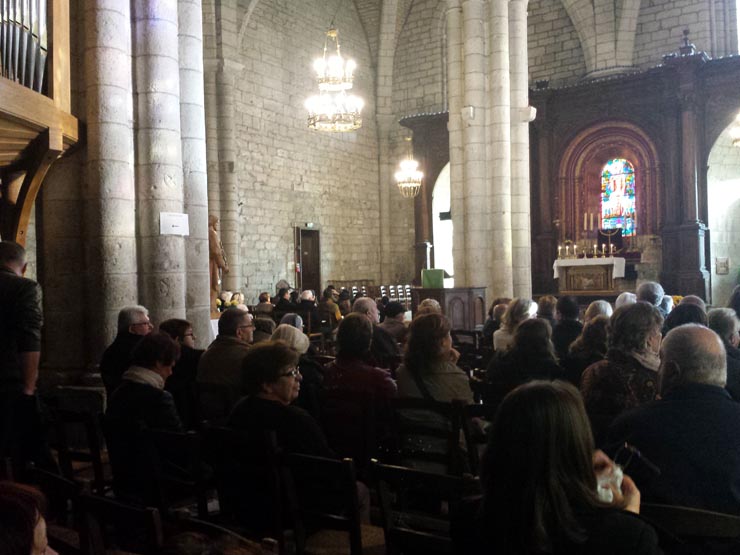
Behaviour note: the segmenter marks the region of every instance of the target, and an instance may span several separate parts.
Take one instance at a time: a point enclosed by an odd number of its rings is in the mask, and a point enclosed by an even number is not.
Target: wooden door
[[[298,238],[298,245],[300,269],[298,276],[298,285],[302,290],[309,289],[313,290],[318,298],[321,292],[320,251],[320,243],[319,230],[299,229]]]

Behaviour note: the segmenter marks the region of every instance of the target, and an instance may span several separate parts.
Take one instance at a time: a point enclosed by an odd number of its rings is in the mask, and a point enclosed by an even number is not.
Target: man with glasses
[[[108,396],[117,388],[120,383],[122,374],[129,368],[132,351],[142,338],[152,332],[153,326],[150,320],[147,307],[137,305],[125,307],[118,312],[117,334],[113,342],[104,352],[100,364],[100,371]]]
[[[218,324],[218,335],[201,357],[198,365],[197,380],[199,391],[201,419],[216,420],[226,417],[232,406],[241,396],[243,387],[241,373],[241,364],[251,345],[255,327],[250,313],[238,308],[231,308],[221,313]]]

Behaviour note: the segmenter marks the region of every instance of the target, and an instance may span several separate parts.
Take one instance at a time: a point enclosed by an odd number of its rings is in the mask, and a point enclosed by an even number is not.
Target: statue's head
[[[211,214],[208,218],[209,227],[217,228],[219,221],[219,220],[218,216]]]

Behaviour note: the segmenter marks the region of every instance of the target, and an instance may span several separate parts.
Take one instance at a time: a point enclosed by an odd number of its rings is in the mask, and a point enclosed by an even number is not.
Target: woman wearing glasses
[[[278,442],[285,451],[328,457],[333,456],[322,431],[318,424],[308,412],[292,404],[297,398],[300,392],[302,377],[297,367],[300,354],[283,341],[266,341],[252,347],[245,356],[242,365],[242,373],[245,396],[234,408],[229,418],[229,426],[259,435],[265,430],[275,430]]]

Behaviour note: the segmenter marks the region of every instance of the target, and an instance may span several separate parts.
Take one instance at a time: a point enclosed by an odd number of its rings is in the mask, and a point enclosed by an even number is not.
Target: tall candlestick
[[[577,245],[574,245],[574,250],[573,248],[574,253],[573,251],[574,257],[578,258],[577,257]]]
[[[593,254],[595,257],[598,253],[598,244],[594,244],[593,247]]]
[[[567,258],[569,254],[569,247],[567,244],[565,247],[565,254]]]
[[[583,214],[583,230],[586,231],[587,229],[587,214],[585,211]]]
[[[590,230],[592,230],[593,232],[594,226],[594,215],[592,212],[590,215]]]
[[[606,255],[605,254],[606,248],[606,244],[602,244],[602,256]]]
[[[560,245],[558,245],[558,258],[562,258],[561,257],[562,246]]]

